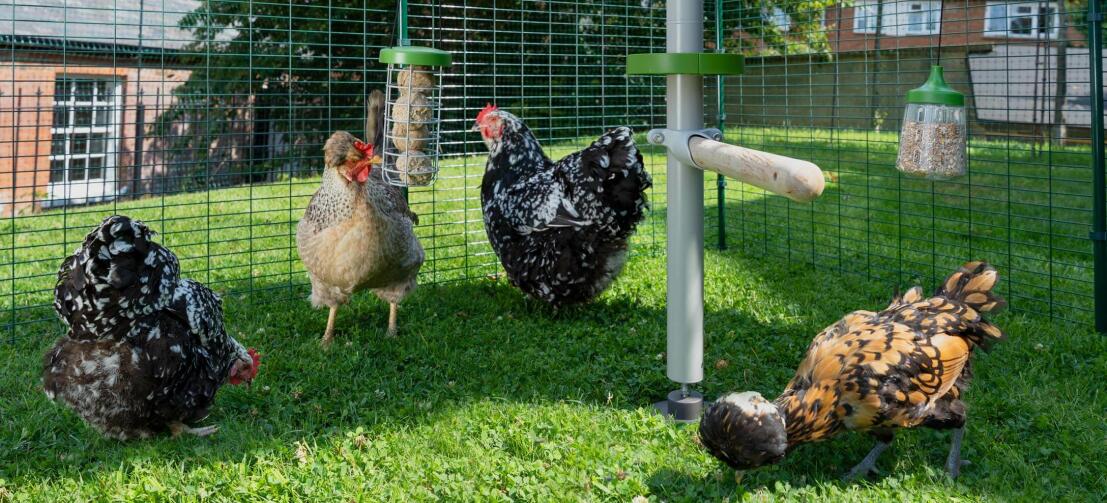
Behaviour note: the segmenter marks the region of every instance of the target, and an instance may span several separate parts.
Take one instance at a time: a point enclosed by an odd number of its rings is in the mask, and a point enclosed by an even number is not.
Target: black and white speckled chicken
[[[478,114],[474,131],[479,131],[490,152],[481,187],[481,198],[486,233],[511,282],[527,294],[556,306],[589,301],[606,289],[620,272],[626,260],[628,241],[648,206],[645,192],[652,184],[629,127],[620,127],[609,131],[586,148],[555,162],[546,156],[536,138],[523,122],[512,114],[490,105]]]
[[[54,308],[69,330],[44,357],[44,388],[48,397],[67,406],[105,436],[119,439],[146,438],[166,431],[204,436],[217,431],[214,426],[194,428],[188,425],[206,418],[217,391],[224,383],[238,384],[251,381],[258,371],[260,356],[252,349],[246,349],[226,333],[223,324],[221,299],[199,282],[180,278],[178,260],[174,254],[151,239],[155,234],[141,222],[119,215],[106,218],[61,265],[55,290]]]
[[[946,468],[951,477],[958,476],[962,464],[960,450],[967,409],[961,398],[971,378],[970,361],[974,348],[986,349],[1005,337],[1002,331],[982,316],[1000,310],[1006,303],[992,292],[999,278],[995,269],[983,262],[969,262],[948,277],[932,298],[924,298],[919,286],[896,298],[883,312],[854,311],[816,336],[791,382],[780,396],[770,403],[755,392],[731,393],[722,397],[706,411],[700,425],[700,441],[710,453],[739,471],[780,461],[792,448],[804,443],[824,440],[848,430],[869,432],[878,442],[871,452],[846,476],[851,478],[873,472],[876,458],[888,447],[897,429],[920,426],[954,431]]]

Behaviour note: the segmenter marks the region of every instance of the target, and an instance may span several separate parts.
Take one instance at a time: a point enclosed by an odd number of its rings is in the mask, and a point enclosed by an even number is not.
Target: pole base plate
[[[675,422],[682,423],[693,423],[699,421],[703,410],[704,405],[703,394],[693,391],[689,391],[683,396],[681,390],[674,390],[668,394],[667,400],[655,403],[654,406],[663,416]]]

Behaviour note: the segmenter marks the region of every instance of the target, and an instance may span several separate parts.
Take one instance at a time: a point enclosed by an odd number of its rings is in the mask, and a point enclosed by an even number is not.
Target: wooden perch
[[[820,196],[825,186],[823,173],[814,163],[728,144],[700,137],[691,137],[688,145],[692,159],[701,169],[706,169],[789,198],[798,202],[809,202]]]

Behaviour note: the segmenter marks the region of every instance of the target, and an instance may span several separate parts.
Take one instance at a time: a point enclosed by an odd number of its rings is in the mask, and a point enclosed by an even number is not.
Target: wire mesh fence
[[[580,148],[611,126],[630,125],[639,133],[665,123],[664,77],[626,77],[627,54],[665,51],[665,5],[656,1],[413,1],[400,10],[396,2],[340,0],[313,2],[142,0],[106,4],[90,0],[16,0],[0,9],[0,49],[6,56],[0,80],[0,243],[0,296],[9,339],[58,330],[50,305],[56,267],[97,221],[111,213],[125,213],[148,222],[181,259],[183,273],[253,303],[303,301],[308,285],[295,251],[294,229],[322,171],[322,141],[339,128],[364,135],[366,95],[386,82],[378,50],[401,42],[397,27],[402,16],[410,43],[451,51],[455,63],[442,73],[442,168],[435,186],[410,189],[412,208],[421,216],[417,232],[427,252],[421,283],[477,279],[500,269],[484,235],[478,196],[486,149],[469,129],[478,110],[492,102],[524,119],[554,159]],[[968,257],[988,259],[1006,274],[1005,293],[1015,309],[1086,324],[1094,311],[1090,227],[1093,203],[1091,96],[1103,91],[1091,85],[1085,3],[961,1],[736,1],[708,2],[707,49],[747,54],[746,74],[707,83],[706,124],[724,126],[728,142],[813,161],[828,174],[828,190],[813,204],[799,204],[732,181],[706,176],[708,245],[836,271],[844,280],[931,284]],[[905,178],[894,169],[904,92],[922,83],[931,64],[942,63],[949,83],[969,97],[969,175],[946,183]],[[665,182],[663,150],[642,146],[653,179],[653,210],[634,240],[639,253],[664,250]]]

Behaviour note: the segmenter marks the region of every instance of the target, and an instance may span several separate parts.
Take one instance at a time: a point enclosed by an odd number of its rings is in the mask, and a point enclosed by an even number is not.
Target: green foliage
[[[728,24],[723,28],[729,31],[724,42],[727,50],[753,55],[808,54],[815,53],[830,57],[830,48],[826,29],[823,25],[824,13],[826,9],[842,3],[835,0],[738,0],[732,2],[723,0],[724,16]],[[775,22],[776,9],[786,14],[791,23],[786,27]]]

